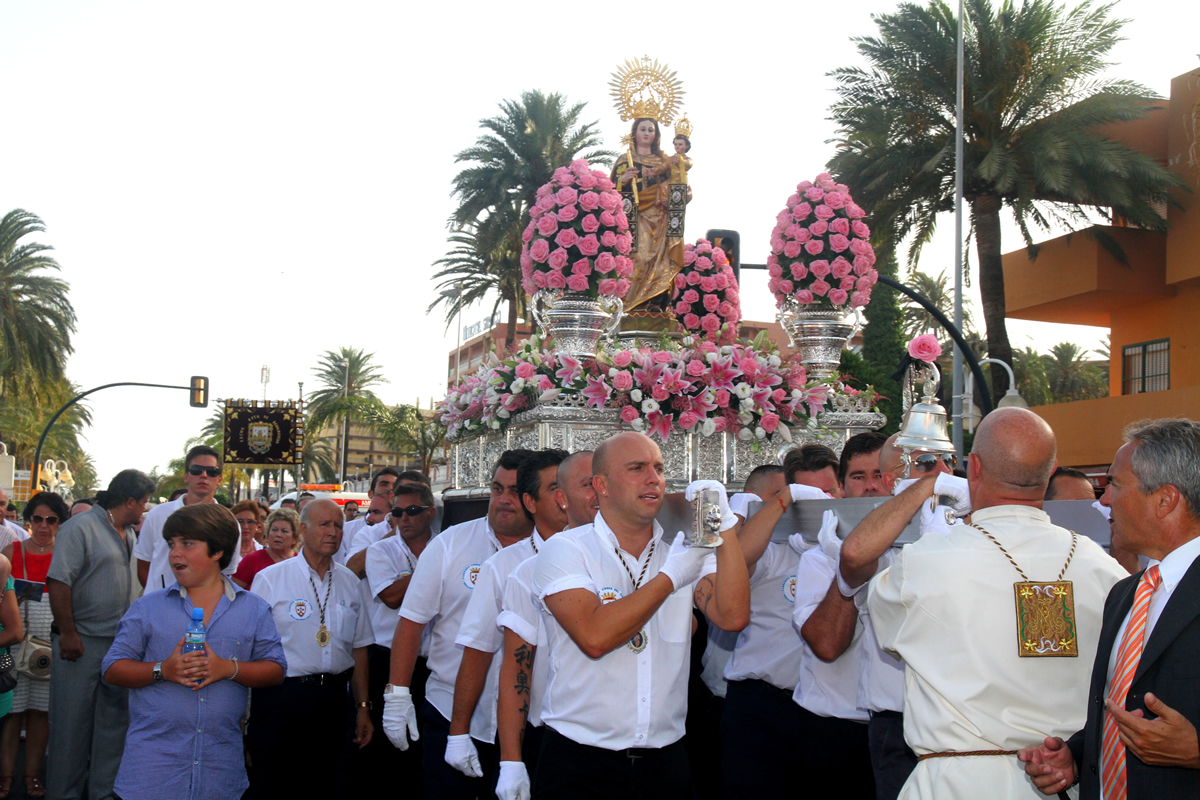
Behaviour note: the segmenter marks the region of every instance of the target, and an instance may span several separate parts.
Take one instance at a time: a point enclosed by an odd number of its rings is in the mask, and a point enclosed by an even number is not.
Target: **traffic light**
[[[208,406],[209,392],[209,378],[202,376],[192,376],[190,380],[190,393],[189,402],[192,407],[204,408]]]
[[[706,237],[714,246],[719,247],[725,251],[735,276],[740,283],[740,236],[737,231],[721,229],[708,229]]]

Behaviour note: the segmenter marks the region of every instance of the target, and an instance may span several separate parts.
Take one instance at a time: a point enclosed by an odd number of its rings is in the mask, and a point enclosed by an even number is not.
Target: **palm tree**
[[[67,296],[68,283],[44,273],[48,270],[60,270],[58,263],[47,254],[51,247],[33,242],[20,243],[25,236],[46,230],[42,221],[32,213],[18,209],[7,213],[0,222],[0,395],[10,395],[15,391],[28,398],[38,393],[44,381],[58,381],[63,378],[66,359],[73,351],[70,339],[75,330],[76,315]]]
[[[446,428],[439,423],[432,411],[422,411],[419,407],[403,404],[389,407],[377,401],[358,400],[355,405],[361,418],[373,427],[376,433],[384,443],[397,451],[416,455],[420,461],[422,473],[430,474],[435,455],[442,447],[445,440]]]
[[[1108,391],[1107,384],[1096,365],[1087,361],[1086,356],[1089,352],[1070,342],[1062,342],[1053,346],[1049,355],[1045,357],[1047,377],[1054,402],[1069,402],[1079,400],[1092,399],[1106,395]]]
[[[1016,219],[1031,256],[1035,256],[1031,226],[1045,231],[1058,224],[1071,228],[1090,225],[1088,210],[1150,230],[1165,231],[1166,223],[1158,210],[1183,181],[1147,156],[1106,138],[1098,129],[1105,124],[1143,118],[1156,98],[1134,82],[1100,78],[1124,21],[1110,18],[1111,5],[1098,6],[1087,0],[1071,9],[1048,0],[1004,1],[994,9],[987,0],[966,0],[964,88],[964,197],[969,207],[979,266],[979,281],[990,357],[1012,362],[1012,351],[1006,328],[1000,221],[1001,209],[1007,207]],[[957,18],[942,0],[933,0],[927,7],[904,3],[895,14],[875,15],[880,35],[854,40],[867,65],[834,70],[839,99],[831,109],[841,138],[829,167],[871,213],[877,233],[901,241],[911,236],[908,259],[912,264],[934,232],[938,214],[954,210],[955,95]],[[1007,388],[1007,375],[995,364],[991,375],[998,395]],[[1090,231],[1121,258],[1125,256],[1100,227]]]
[[[361,349],[343,347],[338,351],[325,351],[315,371],[320,382],[320,387],[306,398],[308,413],[306,428],[312,435],[306,436],[306,442],[312,441],[318,432],[330,423],[341,421],[343,426],[341,459],[344,464],[348,443],[351,417],[355,409],[352,401],[357,398],[376,399],[369,387],[388,382],[378,367],[371,363],[374,353],[367,354]]]
[[[459,288],[462,292],[453,298],[439,297],[429,306],[429,311],[446,299],[448,324],[469,296],[482,297],[484,283],[501,293],[500,301],[508,304],[508,347],[513,343],[519,304],[523,301],[519,270],[520,233],[539,187],[551,180],[554,170],[582,157],[599,165],[608,165],[616,153],[599,148],[598,122],[579,124],[585,103],[568,104],[565,96],[534,91],[523,92],[520,101],[506,100],[500,103],[501,114],[479,123],[488,132],[478,137],[476,144],[457,154],[456,163],[472,163],[453,179],[453,193],[460,202],[449,223],[455,232],[449,240],[455,247],[447,257],[436,262],[445,266],[435,277],[442,279],[437,289]]]
[[[953,319],[953,292],[948,286],[948,276],[944,270],[936,277],[917,270],[911,270],[908,282],[909,287],[925,297],[948,318]],[[905,302],[903,327],[905,338],[910,339],[918,335],[932,333],[942,340],[948,339],[948,335],[944,333],[941,325],[932,315],[916,302],[906,298]],[[973,334],[973,322],[968,309],[964,308],[962,333],[965,337],[969,332]]]
[[[1054,399],[1046,373],[1046,358],[1027,346],[1014,352],[1013,368],[1019,394],[1023,397],[1030,406],[1038,406],[1053,403]]]

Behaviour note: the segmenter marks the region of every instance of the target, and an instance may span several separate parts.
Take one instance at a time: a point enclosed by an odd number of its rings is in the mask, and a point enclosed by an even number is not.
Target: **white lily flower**
[[[525,387],[525,380],[518,377],[512,383],[509,390],[514,394],[520,393]]]
[[[540,395],[539,394],[538,403],[549,403],[558,397],[561,393],[561,389],[554,388],[547,390]]]
[[[502,407],[496,411],[496,416],[503,419],[507,419],[511,416],[511,412],[507,409]]]
[[[777,429],[777,432],[783,437],[786,442],[790,443],[793,442],[789,426],[785,424],[781,423]]]

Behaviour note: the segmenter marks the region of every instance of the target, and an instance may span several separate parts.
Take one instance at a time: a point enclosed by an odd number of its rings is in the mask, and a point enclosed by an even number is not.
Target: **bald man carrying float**
[[[535,782],[538,800],[565,800],[652,797],[658,800],[690,800],[692,795],[687,756],[683,746],[694,588],[712,551],[684,546],[682,533],[670,543],[656,519],[666,492],[663,461],[658,445],[640,433],[628,432],[612,437],[597,448],[593,457],[593,483],[600,506],[593,523],[559,533],[544,545],[535,562],[533,592],[544,611],[550,674],[540,713],[545,729]],[[701,480],[688,489],[712,488],[720,492],[723,542],[715,550],[715,580],[696,592],[695,603],[718,628],[737,631],[747,624],[749,613],[749,581],[745,561],[737,542],[738,519],[729,510],[721,485]]]
[[[905,662],[904,733],[920,761],[899,795],[903,799],[985,796],[989,798],[1039,798],[1016,755],[1017,749],[1042,743],[1048,729],[1065,738],[1083,726],[1090,669],[1095,657],[1105,597],[1126,572],[1094,542],[1052,524],[1040,507],[1057,454],[1054,434],[1042,419],[1025,409],[1005,408],[988,415],[979,428],[967,471],[972,511],[969,524],[953,527],[945,535],[925,536],[901,550],[890,567],[870,580],[868,606],[880,646]],[[896,538],[880,533],[886,526],[858,526],[843,544],[843,576],[853,583],[845,565],[848,552],[856,565],[871,553],[881,554]],[[933,492],[934,476],[930,474],[875,511],[910,519]],[[1074,628],[1039,627],[1040,613],[1061,609],[1069,596]],[[874,571],[874,562],[862,571],[868,576]]]

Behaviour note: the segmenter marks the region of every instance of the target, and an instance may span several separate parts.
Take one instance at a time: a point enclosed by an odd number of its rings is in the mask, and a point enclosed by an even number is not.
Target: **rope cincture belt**
[[[976,750],[974,751],[965,751],[957,752],[947,751],[923,754],[918,756],[918,761],[923,761],[927,759],[940,758],[978,756],[1002,756],[1015,755],[1020,751],[1016,750]]]

